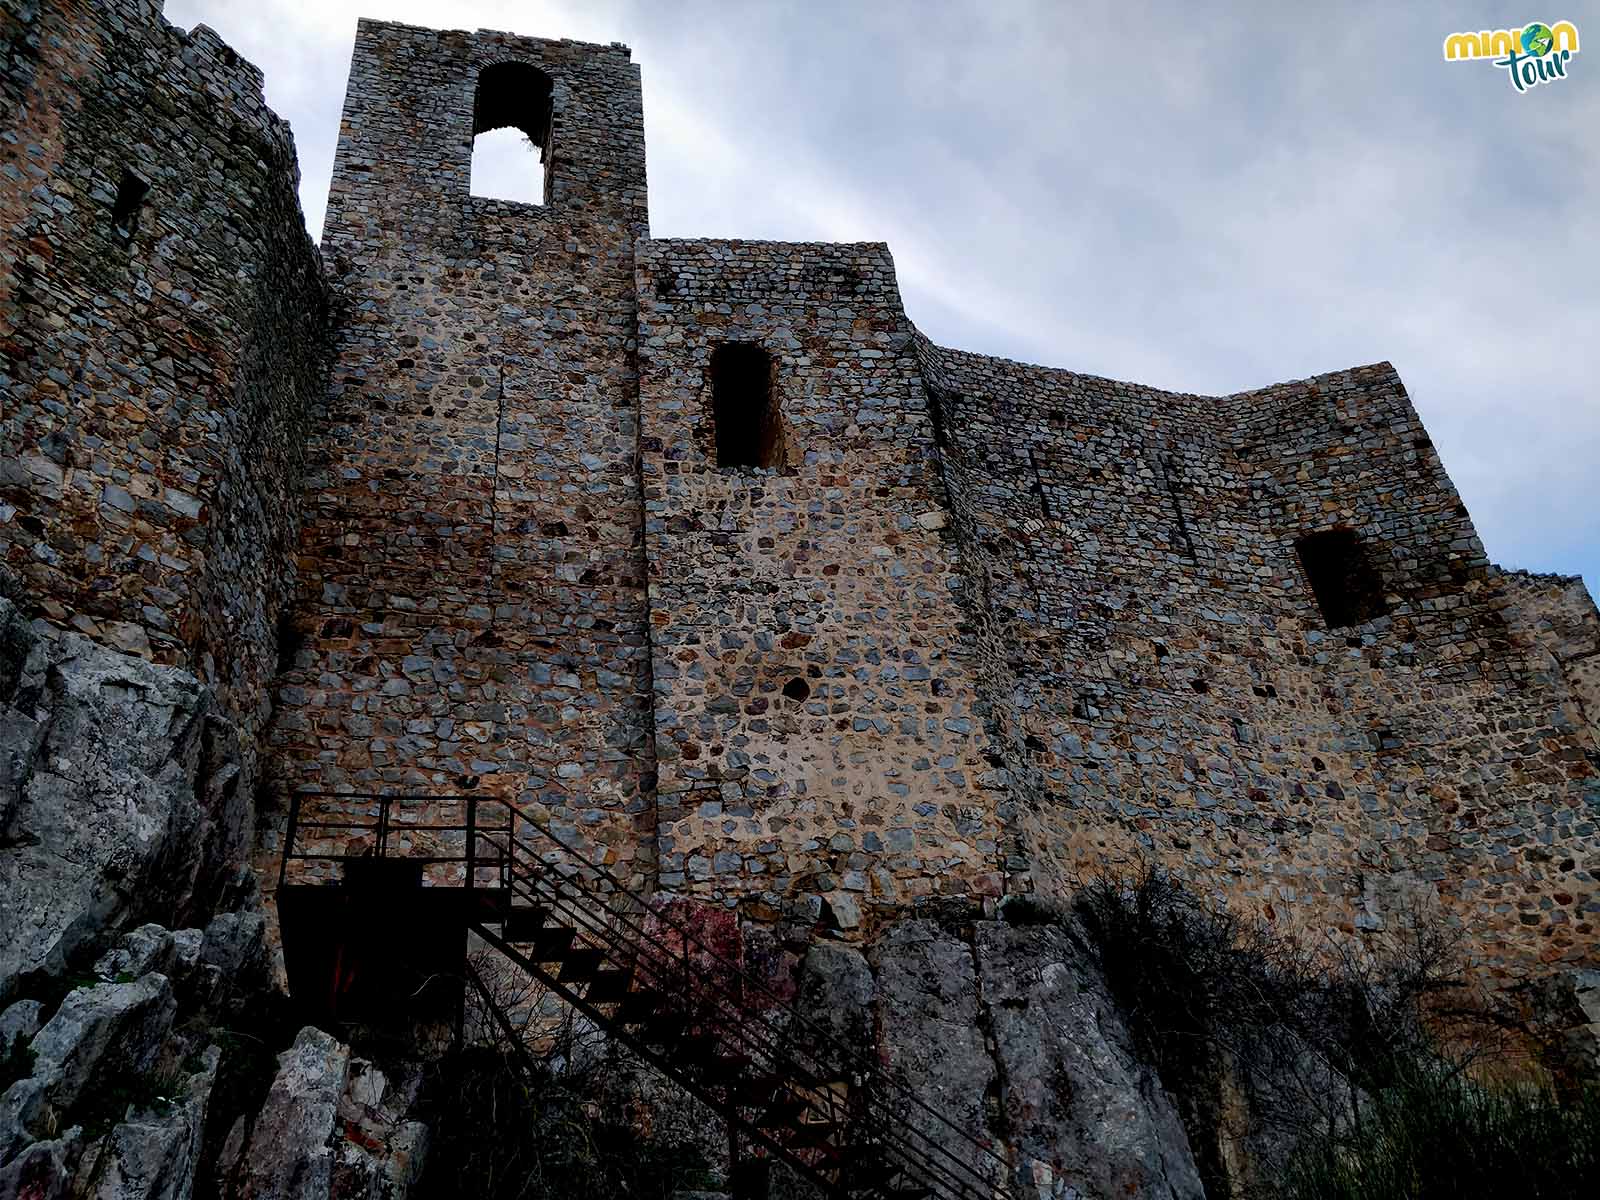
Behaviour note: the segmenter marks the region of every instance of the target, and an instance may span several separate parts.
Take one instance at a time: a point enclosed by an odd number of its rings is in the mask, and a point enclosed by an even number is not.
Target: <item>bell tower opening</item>
[[[551,79],[544,72],[525,63],[511,61],[486,66],[479,75],[474,105],[474,143],[470,186],[472,195],[538,205],[547,204],[550,190],[549,167],[553,112]]]

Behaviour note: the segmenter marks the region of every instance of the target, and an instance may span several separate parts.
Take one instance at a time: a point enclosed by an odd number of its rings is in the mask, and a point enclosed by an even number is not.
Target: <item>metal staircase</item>
[[[681,912],[634,896],[606,869],[581,862],[551,829],[514,804],[486,796],[397,796],[303,793],[295,797],[285,843],[279,885],[293,887],[308,872],[324,885],[338,882],[349,860],[406,859],[420,866],[425,891],[450,888],[471,931],[619,1041],[722,1115],[758,1153],[781,1159],[833,1196],[855,1200],[1008,1200],[1007,1164],[992,1148],[926,1104],[881,1061],[836,1037],[719,949]]]

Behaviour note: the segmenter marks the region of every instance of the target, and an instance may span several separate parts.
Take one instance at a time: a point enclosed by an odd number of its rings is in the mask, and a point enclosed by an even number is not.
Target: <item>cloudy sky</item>
[[[1508,566],[1581,574],[1600,592],[1600,123],[1600,4],[1587,0],[1544,12],[1509,3],[1225,4],[969,0],[963,3],[705,0],[167,0],[169,21],[208,24],[266,72],[268,101],[294,126],[308,223],[319,231],[356,17],[630,44],[643,69],[652,227],[655,235],[889,241],[911,319],[940,343],[1179,390],[1221,394],[1386,358],[1398,367],[1495,559]],[[1454,30],[1519,27],[1533,20],[1573,20],[1585,42],[1566,79],[1519,94],[1493,65],[1442,61],[1441,39]]]

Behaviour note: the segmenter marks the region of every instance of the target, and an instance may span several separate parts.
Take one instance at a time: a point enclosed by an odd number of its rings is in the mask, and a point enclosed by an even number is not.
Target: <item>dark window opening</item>
[[[472,164],[471,194],[532,204],[545,204],[549,193],[549,171],[552,123],[552,81],[548,75],[527,63],[509,62],[486,66],[479,76],[474,105],[474,148]]]
[[[288,612],[280,614],[276,627],[277,673],[283,675],[294,669],[298,656],[307,644],[307,632],[297,624]]]
[[[710,367],[716,442],[716,465],[723,467],[783,467],[782,423],[772,394],[773,368],[771,357],[761,347],[747,343],[729,343],[719,346],[712,354]]]
[[[803,702],[809,698],[811,689],[807,681],[803,678],[798,676],[791,679],[783,686],[782,691],[787,698],[797,702]]]
[[[1301,563],[1328,628],[1335,629],[1363,623],[1388,613],[1381,578],[1371,562],[1365,546],[1351,529],[1336,529],[1307,535],[1297,540],[1296,547]]]
[[[149,184],[130,171],[124,170],[119,184],[112,211],[112,224],[114,231],[124,237],[130,237],[137,229],[140,212],[149,191]]]

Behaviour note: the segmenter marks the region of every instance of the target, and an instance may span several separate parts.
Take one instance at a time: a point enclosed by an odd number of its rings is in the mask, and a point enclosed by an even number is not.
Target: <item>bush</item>
[[[577,1090],[544,1070],[533,1069],[499,1047],[470,1047],[446,1062],[424,1096],[423,1116],[432,1131],[424,1174],[416,1193],[420,1198],[470,1195],[488,1200],[560,1200],[588,1197],[633,1197],[668,1200],[676,1191],[704,1187],[713,1182],[700,1150],[693,1145],[643,1135],[623,1105]]]
[[[1338,1155],[1368,1135],[1368,1097],[1412,1096],[1425,1078],[1465,1078],[1462,1046],[1482,1055],[1500,1034],[1497,1020],[1465,984],[1453,936],[1442,922],[1422,912],[1401,915],[1382,938],[1356,950],[1342,944],[1309,945],[1204,905],[1174,879],[1148,866],[1130,877],[1102,877],[1081,889],[1074,909],[1142,1057],[1154,1067],[1179,1109],[1209,1195],[1276,1194],[1301,1147],[1335,1147]],[[1473,1092],[1469,1100],[1492,1095],[1505,1107],[1524,1103],[1525,1095]],[[1456,1036],[1448,1055],[1437,1040],[1444,1030]]]
[[[572,1009],[556,1002],[543,986],[494,953],[482,952],[471,957],[464,1048],[435,1063],[422,1093],[420,1117],[430,1125],[430,1145],[416,1195],[422,1200],[470,1195],[489,1200],[550,1200],[591,1197],[667,1200],[677,1191],[705,1188],[716,1182],[704,1146],[696,1140],[707,1115],[686,1096],[647,1095],[645,1070]]]
[[[1306,1147],[1287,1173],[1280,1192],[1286,1200],[1469,1200],[1516,1196],[1523,1200],[1576,1200],[1593,1196],[1600,1179],[1600,1089],[1590,1087],[1573,1104],[1563,1105],[1549,1088],[1531,1085],[1484,1085],[1441,1063],[1421,1063],[1389,1086],[1373,1094],[1357,1128],[1330,1143]]]

